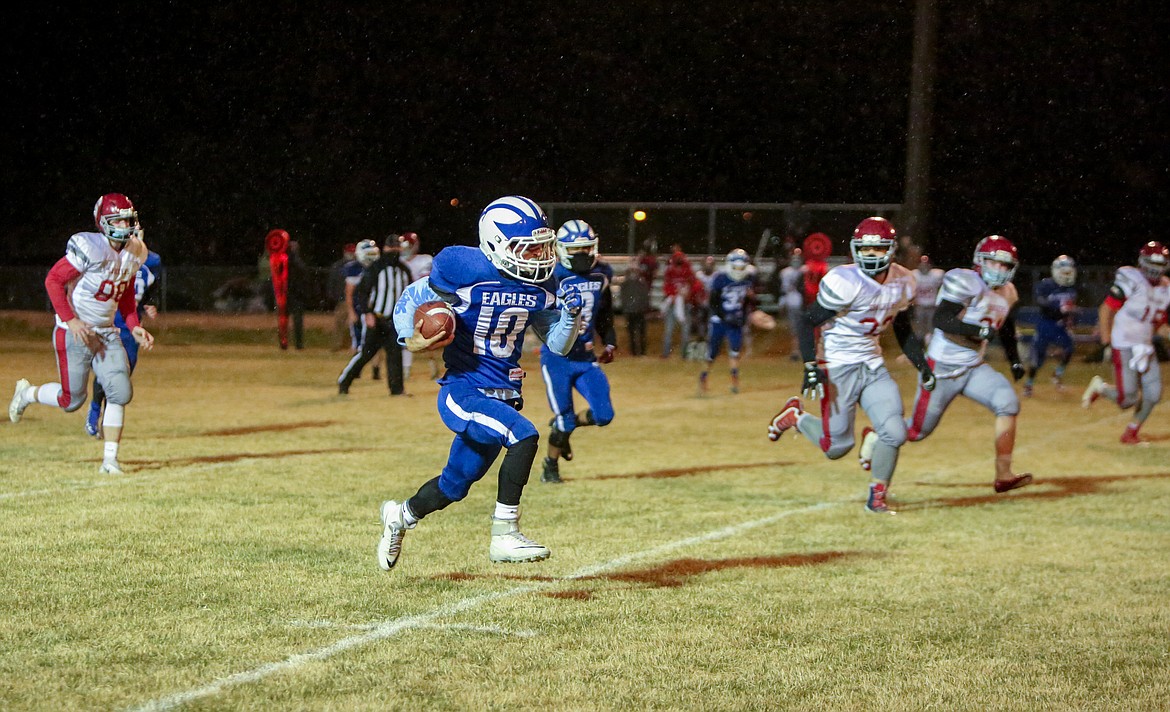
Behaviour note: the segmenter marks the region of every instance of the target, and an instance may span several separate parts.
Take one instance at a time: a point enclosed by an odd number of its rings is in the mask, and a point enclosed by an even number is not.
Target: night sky
[[[4,204],[0,211],[7,264],[50,264],[72,232],[91,227],[91,205],[102,192],[125,192],[136,202],[150,242],[173,264],[253,264],[267,228],[282,226],[302,241],[311,263],[328,264],[341,243],[415,228],[431,252],[446,244],[472,244],[478,211],[493,198],[513,192],[548,201],[901,202],[903,194],[914,2],[836,0],[689,4],[626,0],[616,2],[389,3],[237,3],[209,11],[167,2],[8,11],[13,32],[2,49],[7,132],[2,148]],[[1142,241],[1158,238],[1167,203],[1167,16],[1126,3],[940,0],[927,248],[945,265],[965,263],[977,238],[998,231],[1017,241],[1026,263],[1046,263],[1063,250],[1085,263],[1131,263]]]

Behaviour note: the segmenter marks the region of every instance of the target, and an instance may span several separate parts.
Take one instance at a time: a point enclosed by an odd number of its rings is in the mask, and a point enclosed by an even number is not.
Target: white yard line
[[[328,659],[348,650],[389,638],[408,630],[436,625],[434,621],[483,607],[497,601],[554,587],[565,581],[583,578],[619,568],[629,563],[705,542],[732,537],[743,532],[772,524],[789,517],[838,506],[845,502],[824,502],[777,513],[772,515],[667,543],[586,567],[555,581],[519,585],[503,591],[469,597],[416,615],[387,620],[377,624],[367,632],[342,639],[328,646],[293,655],[281,661],[270,663],[225,677],[203,686],[152,700],[132,709],[138,712],[154,712],[173,709],[190,702],[215,695],[230,687],[259,681],[271,675],[295,670],[309,663]]]
[[[522,630],[514,631],[491,625],[448,624],[417,625],[416,628],[443,631],[457,631],[474,632],[514,637],[535,637],[539,632],[532,630]],[[324,620],[316,621],[290,621],[291,626],[301,628],[328,629],[338,629],[368,631],[375,629],[381,624],[377,623],[365,624],[340,624]]]

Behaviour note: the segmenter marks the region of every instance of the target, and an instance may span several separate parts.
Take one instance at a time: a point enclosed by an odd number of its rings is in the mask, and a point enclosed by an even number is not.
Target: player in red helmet
[[[881,514],[892,513],[886,502],[886,495],[906,433],[901,395],[885,365],[880,344],[881,334],[891,326],[907,358],[921,371],[925,384],[933,379],[921,342],[914,334],[909,312],[915,289],[915,273],[892,261],[897,246],[894,226],[884,218],[874,217],[863,220],[857,227],[849,244],[855,263],[831,268],[821,281],[815,301],[804,310],[799,326],[800,348],[804,361],[804,397],[821,399],[820,417],[804,411],[800,398],[790,398],[768,426],[769,439],[776,440],[788,429],[795,428],[830,459],[838,459],[850,451],[854,444],[854,424],[856,408],[860,405],[876,428],[871,445],[871,479],[866,511]],[[824,361],[817,362],[818,330],[823,344]]]
[[[1159,363],[1155,355],[1153,340],[1154,332],[1167,323],[1167,311],[1170,306],[1170,279],[1165,275],[1170,262],[1170,251],[1160,242],[1150,241],[1139,250],[1138,266],[1124,266],[1119,269],[1107,296],[1099,308],[1099,336],[1101,344],[1111,348],[1115,382],[1110,386],[1099,376],[1093,377],[1082,398],[1082,405],[1087,408],[1101,395],[1116,401],[1122,409],[1138,406],[1133,418],[1120,438],[1122,444],[1136,444],[1141,442],[1138,431],[1161,398],[1162,388]]]
[[[101,425],[105,443],[100,473],[123,475],[118,459],[125,407],[132,399],[129,359],[114,322],[115,311],[120,312],[133,338],[141,348],[151,349],[154,339],[139,323],[135,290],[136,275],[148,256],[133,203],[124,194],[113,193],[100,196],[92,212],[98,232],[78,232],[69,239],[65,254],[50,271],[44,283],[57,318],[54,339],[60,381],[34,386],[25,379],[18,380],[9,410],[10,421],[19,423],[26,408],[34,403],[61,408],[68,413],[79,409],[86,401],[89,375],[92,371],[105,392],[106,406]]]
[[[1028,473],[1015,474],[1011,469],[1020,403],[1012,382],[984,361],[987,342],[998,335],[1009,361],[1013,378],[1018,381],[1025,373],[1020,362],[1015,334],[1014,311],[1018,303],[1018,293],[1011,282],[1019,263],[1017,249],[1011,241],[997,234],[981,239],[975,250],[972,269],[955,268],[945,273],[933,321],[934,331],[926,353],[936,380],[928,390],[922,382],[918,391],[911,417],[907,420],[908,440],[917,441],[927,438],[938,425],[945,411],[957,396],[962,395],[991,410],[995,416],[995,492],[1004,492],[1031,484],[1033,477]],[[866,465],[867,443],[872,437],[867,434],[861,446],[862,468]]]

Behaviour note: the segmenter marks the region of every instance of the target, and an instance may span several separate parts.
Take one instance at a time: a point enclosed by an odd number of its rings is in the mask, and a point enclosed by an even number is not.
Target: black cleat
[[[543,464],[543,471],[541,477],[541,483],[559,484],[563,482],[559,473],[559,464],[557,460],[546,457]]]

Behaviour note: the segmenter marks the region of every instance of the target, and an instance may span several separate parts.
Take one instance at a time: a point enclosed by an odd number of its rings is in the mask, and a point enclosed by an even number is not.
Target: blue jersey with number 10
[[[555,282],[551,280],[541,284],[531,284],[511,279],[500,273],[478,248],[456,246],[443,249],[435,258],[428,280],[430,289],[452,302],[457,322],[454,341],[445,348],[443,354],[447,373],[439,383],[466,382],[478,388],[521,389],[523,373],[519,366],[525,329],[530,324],[543,336],[561,315],[556,308]],[[402,307],[409,299],[398,302]]]

